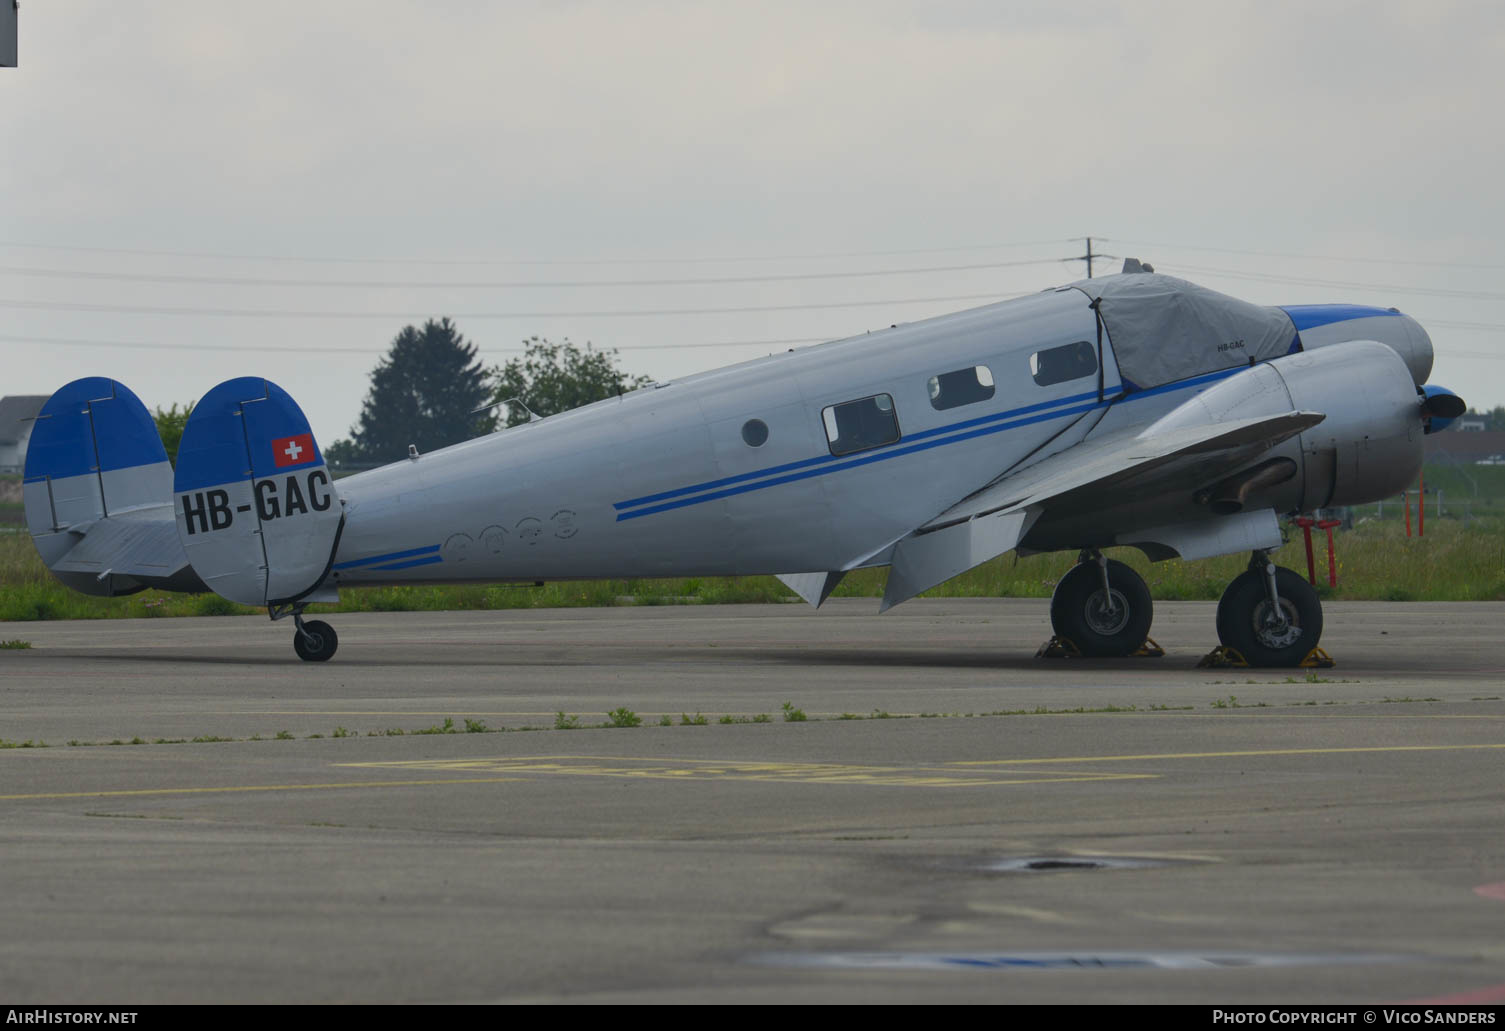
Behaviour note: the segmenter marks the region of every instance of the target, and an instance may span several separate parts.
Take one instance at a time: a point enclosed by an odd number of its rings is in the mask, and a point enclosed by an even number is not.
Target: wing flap
[[[928,533],[921,533],[904,538],[895,549],[880,613],[926,590],[1015,547],[1038,513],[1019,509],[982,515]]]

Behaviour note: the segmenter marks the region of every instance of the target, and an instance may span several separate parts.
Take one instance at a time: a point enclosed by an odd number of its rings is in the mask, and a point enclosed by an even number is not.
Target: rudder
[[[225,598],[242,604],[274,606],[309,600],[331,600],[333,591],[316,593],[328,574],[344,521],[341,503],[304,413],[286,391],[262,377],[244,377],[220,383],[196,405],[185,426],[173,486],[174,511],[180,541],[195,571],[211,589]]]
[[[42,407],[31,435],[23,473],[23,498],[28,527],[42,560],[62,583],[84,593],[107,596],[132,593],[148,586],[191,589],[181,546],[161,530],[168,526],[173,473],[153,419],[139,398],[122,384],[107,377],[89,377],[73,381],[56,391]]]

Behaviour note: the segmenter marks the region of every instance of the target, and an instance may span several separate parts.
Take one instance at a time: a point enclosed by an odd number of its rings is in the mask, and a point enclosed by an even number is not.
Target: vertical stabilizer
[[[75,380],[55,392],[42,408],[32,432],[25,462],[23,494],[27,523],[42,560],[64,584],[87,594],[105,595],[129,593],[147,586],[170,586],[164,582],[184,570],[185,561],[177,543],[156,533],[155,525],[170,518],[173,473],[153,419],[141,401],[125,386],[104,376]]]
[[[173,488],[176,521],[182,545],[195,571],[215,592],[232,601],[252,605],[277,605],[309,599],[326,578],[343,524],[342,506],[307,420],[296,402],[282,388],[258,376],[221,382],[196,405],[185,426]]]

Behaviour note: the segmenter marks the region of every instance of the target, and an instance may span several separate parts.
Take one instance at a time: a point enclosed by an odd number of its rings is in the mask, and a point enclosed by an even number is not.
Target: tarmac
[[[1280,1004],[1505,1001],[1505,654],[1502,603],[1327,603],[1324,645],[1338,665],[1321,671],[1196,668],[1215,642],[1211,603],[1159,603],[1153,634],[1165,657],[1102,661],[1033,658],[1050,629],[1043,600],[917,600],[879,617],[874,601],[835,599],[818,612],[796,604],[333,615],[341,649],[327,665],[296,660],[289,625],[254,617],[7,623],[0,636],[33,645],[0,652],[0,872],[8,932],[0,943],[0,1000],[8,1003],[333,1002],[900,1002]]]

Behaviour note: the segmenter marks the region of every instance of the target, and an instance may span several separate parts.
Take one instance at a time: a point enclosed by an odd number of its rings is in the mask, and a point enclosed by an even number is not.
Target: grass
[[[1356,509],[1356,529],[1337,533],[1339,587],[1325,585],[1326,535],[1313,535],[1321,596],[1341,600],[1452,601],[1505,600],[1505,518],[1489,497],[1479,501],[1467,519],[1461,517],[1465,488],[1447,491],[1449,517],[1438,518],[1430,501],[1426,537],[1406,537],[1399,502],[1365,506]],[[326,612],[471,610],[792,602],[797,598],[772,576],[561,582],[540,587],[475,584],[398,587],[345,588],[338,606],[315,606]],[[99,598],[75,593],[54,580],[41,563],[27,533],[0,533],[0,621],[255,614],[263,611],[229,602],[215,595],[175,595],[152,591],[119,598]],[[1073,553],[1056,553],[1020,558],[1011,554],[989,561],[925,593],[924,597],[1047,597],[1076,559]],[[1149,563],[1136,548],[1114,548],[1112,554],[1143,574],[1156,600],[1216,600],[1230,581],[1246,567],[1247,556],[1241,554],[1190,562]],[[834,597],[881,597],[886,583],[886,569],[853,571],[835,590]],[[1276,554],[1278,563],[1304,573],[1305,554],[1299,533]],[[1476,474],[1505,475],[1505,468],[1482,467],[1468,471],[1428,470],[1428,482]]]
[[[803,722],[1063,716],[1099,715],[1194,711],[1200,706],[1152,704],[1143,707],[1133,704],[1109,704],[1095,707],[1051,708],[1046,706],[977,712],[949,712],[893,713],[876,707],[867,715],[850,713],[810,716],[787,702],[782,706],[786,722]],[[156,738],[150,741],[138,736],[95,741],[67,740],[68,747],[84,747],[221,743],[298,739],[294,734],[283,729],[270,738],[257,733],[244,738],[209,734],[186,738]],[[1440,702],[1438,698],[1391,697],[1337,701],[1240,702],[1237,696],[1231,695],[1204,704],[1214,710],[1257,708],[1275,709],[1319,706],[1343,706]],[[553,730],[593,730],[640,727],[645,723],[641,716],[624,706],[611,711],[604,722],[584,724],[578,715],[557,712]],[[698,712],[693,718],[683,714],[677,724],[667,712],[659,717],[654,726],[703,726],[713,721],[720,725],[769,724],[775,722],[770,714],[724,714],[713,719]],[[393,728],[365,731],[365,737],[398,737],[412,735],[446,735],[460,733],[453,718],[446,717],[442,723],[420,729]],[[550,728],[535,726],[487,727],[480,721],[463,717],[466,733],[496,734],[543,731]],[[0,738],[0,749],[31,749],[52,747],[42,740],[8,741]],[[327,738],[360,737],[362,732],[340,726]],[[1474,696],[1471,701],[1499,701],[1501,696]],[[322,740],[327,735],[316,733],[305,735],[304,740]],[[1278,686],[1283,682],[1270,680],[1267,686]],[[1284,683],[1306,683],[1288,678]]]

